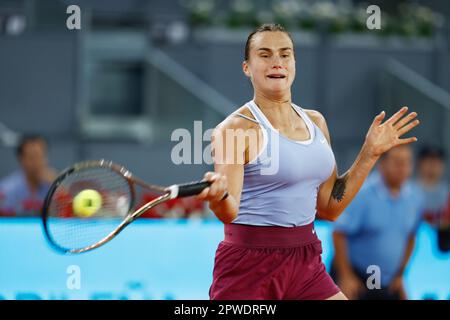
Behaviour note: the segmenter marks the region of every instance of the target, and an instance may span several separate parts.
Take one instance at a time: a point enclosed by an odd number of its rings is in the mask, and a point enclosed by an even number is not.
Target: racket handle
[[[183,184],[173,185],[168,188],[170,190],[171,194],[171,198],[183,197],[187,197],[196,195],[202,192],[203,190],[211,185],[211,181],[200,181],[198,182],[192,182]]]

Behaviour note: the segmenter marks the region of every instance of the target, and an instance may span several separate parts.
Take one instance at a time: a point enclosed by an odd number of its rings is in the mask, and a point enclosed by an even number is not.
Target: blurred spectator
[[[343,292],[350,299],[389,299],[394,300],[407,298],[403,284],[403,275],[414,247],[416,231],[421,220],[423,201],[421,194],[416,185],[408,180],[413,170],[413,155],[409,146],[400,146],[392,149],[381,158],[376,172],[371,174],[351,204],[336,222],[333,236],[335,252],[331,274]],[[367,268],[372,265],[379,267],[380,273],[379,281],[381,286],[376,289],[368,289],[367,280],[373,273]]]
[[[424,219],[436,227],[443,221],[449,195],[449,191],[448,184],[442,179],[445,171],[445,154],[443,149],[431,146],[425,146],[420,151],[418,155],[418,170],[417,183],[419,187],[423,192],[425,197],[425,208]]]
[[[56,178],[56,172],[47,165],[47,143],[43,137],[36,135],[23,137],[17,148],[16,153],[21,169],[9,175],[0,182],[0,215],[7,216],[32,216],[39,215],[44,199],[52,181]]]

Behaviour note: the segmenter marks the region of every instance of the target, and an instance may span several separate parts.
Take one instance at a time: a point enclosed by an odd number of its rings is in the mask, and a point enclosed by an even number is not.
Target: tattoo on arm
[[[338,178],[337,179],[334,185],[331,193],[333,198],[338,202],[342,201],[343,198],[345,194],[346,184],[348,176],[348,174],[344,174],[344,175]]]

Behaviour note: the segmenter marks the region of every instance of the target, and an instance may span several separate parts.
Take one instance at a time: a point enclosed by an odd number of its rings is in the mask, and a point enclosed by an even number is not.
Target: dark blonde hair
[[[248,62],[250,49],[251,41],[252,39],[255,34],[265,32],[282,32],[286,34],[290,39],[293,45],[293,42],[294,44],[292,37],[289,32],[286,31],[284,27],[279,24],[271,23],[267,24],[264,24],[255,29],[252,33],[250,33],[248,37],[246,42],[245,49],[244,60]]]

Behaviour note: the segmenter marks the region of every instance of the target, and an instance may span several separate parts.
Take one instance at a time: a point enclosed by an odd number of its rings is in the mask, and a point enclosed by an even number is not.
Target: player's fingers
[[[403,107],[386,121],[386,123],[392,124],[392,125],[396,123],[408,110],[408,107],[405,106]]]
[[[207,181],[213,181],[213,178],[215,174],[215,172],[214,172],[208,171],[210,172],[206,172],[204,175],[204,180]]]
[[[210,186],[207,188],[203,190],[203,192],[198,195],[197,196],[198,199],[212,201],[210,200],[215,200],[223,194],[225,193],[226,187],[226,176],[216,172],[207,172],[204,176],[204,180],[212,182]]]
[[[216,182],[220,177],[220,173],[212,172],[207,172],[205,175],[204,180],[211,182],[211,185],[215,184]]]
[[[407,124],[409,122],[417,116],[417,113],[415,112],[411,112],[411,113],[404,117],[399,120],[395,125],[396,128],[400,128]]]
[[[408,132],[419,124],[420,122],[419,120],[415,120],[404,126],[400,129],[398,131],[398,135],[401,136],[406,133]]]
[[[209,181],[210,177],[210,172],[205,172],[207,173],[204,173],[202,181]]]
[[[410,137],[412,138],[399,139],[399,141],[397,145],[410,144],[408,143],[416,142],[418,140],[417,137]]]
[[[210,189],[208,195],[208,199],[213,199],[218,196],[217,195],[219,190],[219,184],[221,184],[217,181],[216,181],[212,183],[209,188]]]
[[[373,123],[373,125],[380,125],[383,120],[385,116],[385,111],[383,111],[375,117]]]
[[[227,179],[226,175],[219,173],[217,173],[217,183],[219,191],[223,190],[227,188]]]
[[[203,200],[206,199],[207,196],[209,192],[210,188],[208,187],[206,188],[200,193],[195,197],[199,200]]]

